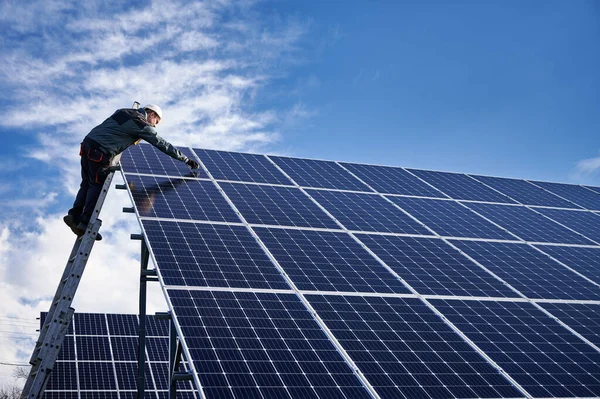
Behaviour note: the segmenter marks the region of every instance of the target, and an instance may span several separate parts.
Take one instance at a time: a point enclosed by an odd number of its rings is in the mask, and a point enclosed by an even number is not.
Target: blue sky
[[[47,308],[57,280],[74,237],[60,219],[71,204],[78,182],[78,144],[89,130],[117,109],[136,101],[161,104],[166,115],[158,132],[175,145],[246,151],[554,181],[600,185],[600,45],[600,5],[594,0],[556,1],[258,1],[154,2],[34,0],[27,2],[8,0],[0,4],[1,53],[0,74],[1,106],[0,193],[0,327],[11,328],[11,335],[0,334],[1,361],[24,362],[28,356],[34,335],[26,324]],[[130,204],[126,193],[111,193],[103,211],[105,241],[94,250],[75,305],[81,312],[137,311],[137,243],[128,240],[129,234],[140,230],[135,220],[119,211]],[[4,319],[24,318],[20,327],[2,325]],[[10,370],[0,366],[0,383],[11,380]],[[159,291],[149,308],[163,307]]]

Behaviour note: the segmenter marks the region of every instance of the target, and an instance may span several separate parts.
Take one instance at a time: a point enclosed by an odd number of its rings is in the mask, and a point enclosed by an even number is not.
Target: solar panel
[[[529,298],[541,298],[589,300],[600,300],[600,287],[594,284],[538,251],[533,247],[526,244],[476,241],[450,241],[464,252]]]
[[[378,192],[382,193],[397,194],[442,198],[447,198],[447,196],[438,190],[401,168],[358,164],[350,163],[341,163],[341,165],[347,169]]]
[[[318,190],[307,190],[308,194],[314,198],[346,228],[350,230],[387,232],[409,234],[432,235],[432,233],[416,221],[380,196],[376,195]]]
[[[406,169],[430,184],[445,194],[454,199],[469,200],[504,203],[514,203],[516,202],[505,195],[490,188],[476,180],[464,174],[411,169]]]
[[[483,183],[508,196],[519,203],[527,205],[534,205],[555,207],[564,208],[580,208],[580,207],[525,180],[503,178],[474,175],[470,176]]]
[[[298,188],[232,183],[221,183],[222,188],[248,223],[271,225],[299,226],[321,228],[339,228],[335,222],[302,192]]]
[[[273,229],[257,228],[256,232],[299,290],[320,291],[400,293],[409,293],[408,289],[352,238],[348,234],[340,233],[305,230]]]
[[[600,193],[598,193],[582,186],[559,183],[532,181],[530,182],[566,199],[580,206],[590,210],[600,210]]]
[[[218,180],[224,180],[248,182],[290,185],[291,181],[263,155],[237,153],[221,151],[198,149],[193,149],[197,154],[213,177]]]
[[[65,338],[68,350],[63,346],[45,391],[44,398],[135,398],[137,393],[138,366],[137,362],[138,340],[138,319],[136,315],[75,313],[70,332]],[[156,319],[150,315],[147,320],[152,327],[148,334],[147,343],[148,354],[145,368],[146,372],[146,398],[167,397],[169,384],[166,376],[168,368],[168,335],[168,321]],[[178,382],[178,397],[197,398],[193,386],[188,382]],[[159,331],[163,332],[162,336],[152,336]],[[184,357],[183,366],[187,365]]]
[[[454,201],[425,199],[405,197],[387,197],[392,201],[441,236],[483,238],[493,239],[516,240],[514,236],[478,215],[459,203]]]
[[[269,156],[274,162],[300,186],[338,189],[356,191],[373,191],[367,186],[340,166],[334,162],[274,156]]]
[[[130,175],[127,180],[136,206],[141,217],[152,217],[201,220],[240,222],[238,217],[220,193],[213,182],[204,180],[193,180],[189,179],[151,176],[140,176]]]
[[[600,395],[600,352],[567,330],[532,304],[521,302],[469,301],[453,300],[432,300],[432,304],[438,309],[470,339],[483,350],[533,397],[596,397]]]
[[[150,174],[166,176],[187,177],[193,177],[206,178],[207,174],[202,170],[192,173],[187,165],[163,153],[151,145],[142,143],[139,145],[129,147],[122,155],[120,161],[121,167],[129,173]],[[189,148],[183,147],[177,148],[190,159],[197,159]]]
[[[516,293],[508,288],[504,283],[465,257],[441,239],[420,237],[408,237],[373,235],[359,235],[360,240],[421,295],[485,296],[496,297],[517,297]]]
[[[595,244],[587,239],[580,234],[566,228],[537,213],[533,210],[523,206],[509,206],[493,204],[475,203],[465,203],[468,207],[497,224],[501,226],[525,241],[534,242],[564,243],[573,244]]]
[[[122,169],[175,323],[196,387],[204,398],[289,397],[306,398],[321,397],[442,398],[591,397],[598,396],[598,372],[597,307],[600,302],[600,246],[595,241],[595,214],[579,208],[598,194],[583,186],[587,202],[527,181],[418,170],[194,149],[205,171],[196,177],[172,168],[170,161],[135,152]],[[165,364],[166,326],[148,318],[148,350],[152,388],[169,381]],[[111,358],[103,361],[129,370],[135,360],[114,350],[130,353],[135,346],[134,336],[110,334]],[[115,331],[129,328],[128,322],[115,317]],[[141,209],[152,191],[155,198],[150,211]],[[88,348],[107,340],[87,339]],[[115,383],[130,387],[134,383],[117,379]],[[87,356],[106,357],[106,353],[97,351]],[[67,352],[77,352],[76,340]]]
[[[600,215],[587,211],[574,211],[558,209],[542,208],[537,208],[536,211],[561,224],[583,235],[587,238],[593,240],[596,244],[600,243]]]

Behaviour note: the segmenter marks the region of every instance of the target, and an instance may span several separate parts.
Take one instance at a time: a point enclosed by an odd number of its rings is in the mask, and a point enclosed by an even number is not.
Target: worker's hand
[[[199,168],[199,164],[195,161],[191,159],[188,159],[185,163],[192,169],[197,169]]]

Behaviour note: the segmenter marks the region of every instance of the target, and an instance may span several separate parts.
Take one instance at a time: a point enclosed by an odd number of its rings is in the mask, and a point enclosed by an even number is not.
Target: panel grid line
[[[515,380],[493,360],[477,345],[469,338],[456,326],[438,310],[425,298],[420,294],[397,273],[369,248],[353,234],[348,231],[340,222],[334,219],[342,228],[366,250],[383,266],[399,280],[430,309],[437,315],[443,319],[445,323],[449,325],[455,333],[456,333],[465,340],[468,344],[494,367],[521,392],[528,398],[532,399],[533,397]],[[326,209],[325,209],[312,198],[321,208],[331,216]],[[281,173],[285,173],[283,169]],[[367,187],[372,188],[367,185]]]
[[[108,345],[110,353],[113,370],[115,381],[115,385],[117,392],[117,398],[121,399],[120,398],[120,392],[119,382],[117,377],[117,373],[114,354],[110,332],[109,325],[106,315],[104,315],[104,320],[106,325],[107,333]]]

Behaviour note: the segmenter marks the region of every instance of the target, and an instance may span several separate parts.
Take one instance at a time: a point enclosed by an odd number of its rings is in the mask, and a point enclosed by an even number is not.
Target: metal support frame
[[[42,397],[60,350],[63,344],[65,336],[72,321],[74,310],[71,306],[73,300],[102,222],[98,217],[111,184],[115,171],[119,170],[119,166],[111,166],[84,235],[76,239],[64,270],[48,313],[40,330],[40,336],[34,348],[30,361],[32,367],[21,395],[21,399],[36,399]]]

